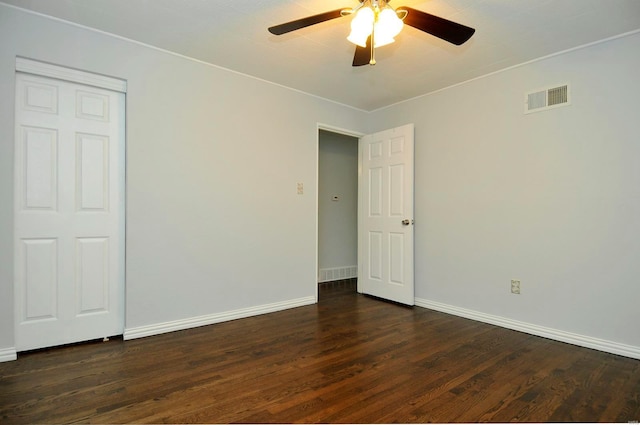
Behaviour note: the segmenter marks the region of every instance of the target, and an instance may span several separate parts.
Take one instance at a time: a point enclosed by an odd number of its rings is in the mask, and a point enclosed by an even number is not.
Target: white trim
[[[367,133],[364,133],[326,124],[320,123],[318,121],[317,126],[318,131],[321,130],[325,131],[339,134],[352,137],[357,138],[363,137]]]
[[[425,299],[415,298],[415,305],[421,307],[430,309],[510,329],[563,342],[614,354],[636,359],[640,359],[640,347],[633,346],[583,335],[537,325],[529,323],[458,307]]]
[[[21,57],[16,57],[16,71],[77,83],[123,93],[127,93],[127,85],[126,81],[115,78],[64,67]]]
[[[123,339],[128,340],[161,334],[224,322],[278,311],[317,303],[315,297],[311,296],[281,302],[268,304],[231,311],[188,318],[167,322],[125,329]]]
[[[14,361],[17,360],[17,352],[15,347],[11,347],[11,348],[0,349],[0,362]]]

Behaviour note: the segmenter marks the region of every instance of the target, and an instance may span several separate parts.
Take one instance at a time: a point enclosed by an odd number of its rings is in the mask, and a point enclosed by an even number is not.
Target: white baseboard
[[[200,316],[143,326],[125,329],[123,336],[124,340],[128,340],[177,331],[238,319],[269,313],[316,303],[316,298],[313,296],[263,305],[231,311]]]
[[[17,360],[17,352],[14,346],[10,348],[0,349],[0,362],[14,361]]]
[[[640,347],[628,345],[564,331],[532,324],[476,311],[462,308],[429,300],[425,299],[415,298],[415,305],[422,307],[470,319],[510,329],[567,343],[636,359],[640,359]]]

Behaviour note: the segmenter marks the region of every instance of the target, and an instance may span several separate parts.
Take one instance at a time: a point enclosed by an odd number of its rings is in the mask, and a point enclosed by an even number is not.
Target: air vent
[[[527,93],[525,100],[525,113],[537,112],[550,109],[561,106],[569,105],[569,88],[568,84],[563,85],[538,91]]]

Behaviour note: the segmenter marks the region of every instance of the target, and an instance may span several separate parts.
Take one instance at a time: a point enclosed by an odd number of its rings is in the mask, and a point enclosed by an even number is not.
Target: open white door
[[[414,247],[413,214],[414,170],[414,124],[409,124],[362,137],[359,141],[358,236],[358,292],[375,296],[408,305],[414,305]]]
[[[15,236],[15,288],[16,346],[18,351],[57,345],[122,334],[124,327],[123,171],[124,123],[124,93],[34,75],[18,73],[16,79]]]

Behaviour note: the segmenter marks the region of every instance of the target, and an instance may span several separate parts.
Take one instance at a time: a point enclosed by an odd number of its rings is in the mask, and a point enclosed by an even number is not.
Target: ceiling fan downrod
[[[372,30],[370,38],[371,42],[369,43],[370,45],[370,58],[369,65],[373,67],[376,63],[375,56],[375,48],[373,40],[374,40],[375,34],[374,35],[375,29],[375,25],[372,29]]]

